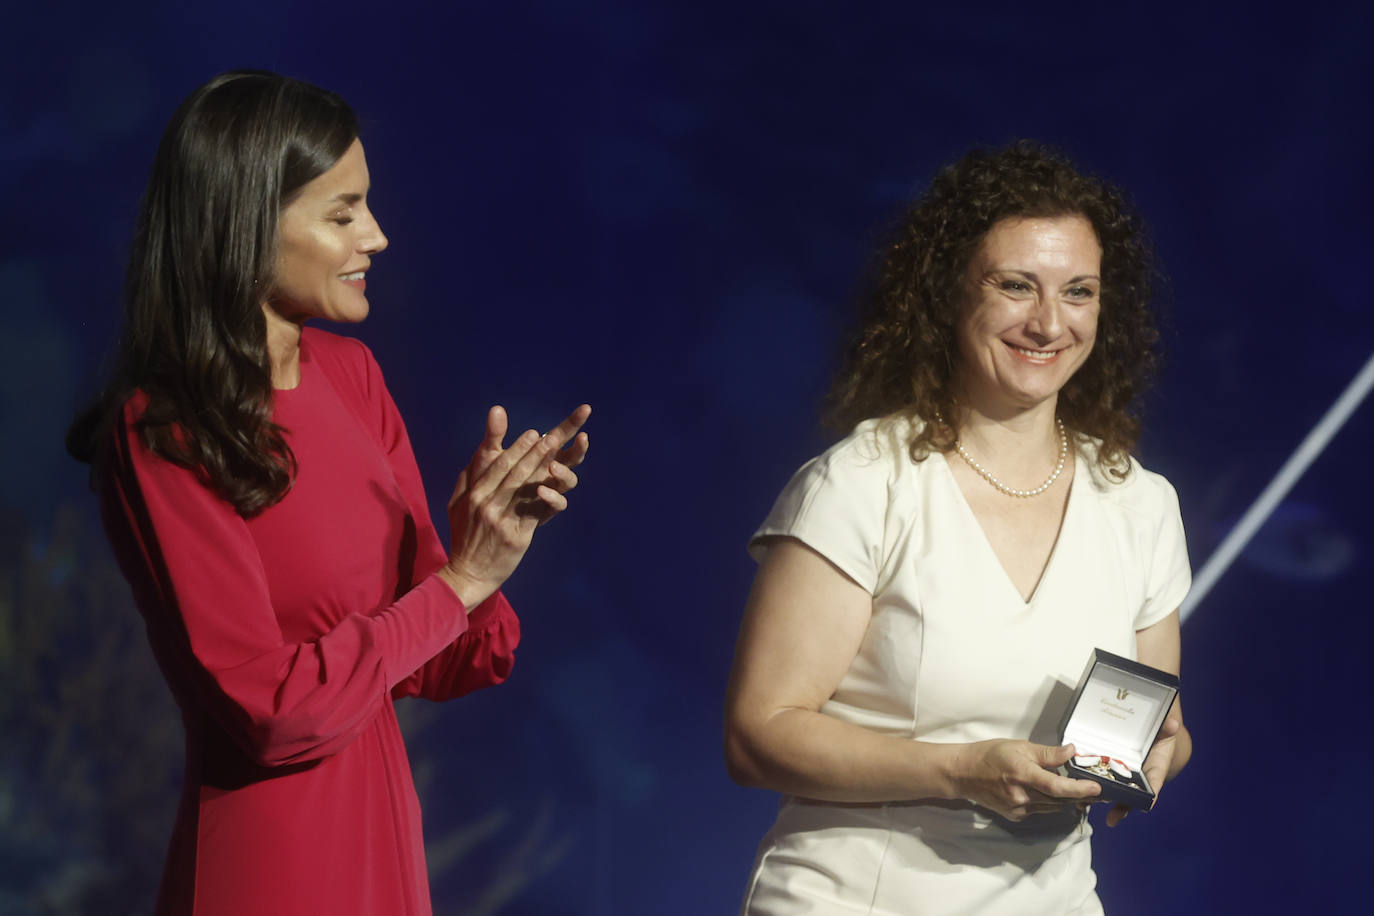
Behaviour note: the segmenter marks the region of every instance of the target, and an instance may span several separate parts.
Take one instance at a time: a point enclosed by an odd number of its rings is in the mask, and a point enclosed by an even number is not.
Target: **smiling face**
[[[365,276],[373,255],[387,248],[387,240],[366,202],[370,182],[363,147],[356,139],[342,157],[327,171],[307,183],[281,212],[279,224],[279,251],[273,292],[266,307],[295,324],[314,317],[343,322],[361,322],[368,314]]]
[[[990,229],[971,260],[965,275],[965,300],[957,328],[958,352],[957,383],[969,406],[989,415],[1007,415],[1051,400],[1089,356],[1097,334],[1102,249],[1090,223],[1080,215],[1047,218],[1018,218],[999,221]]]

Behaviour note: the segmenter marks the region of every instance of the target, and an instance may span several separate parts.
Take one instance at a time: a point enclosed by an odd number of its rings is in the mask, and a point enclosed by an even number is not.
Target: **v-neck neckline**
[[[1022,609],[1030,609],[1042,593],[1053,571],[1072,518],[1076,501],[1075,494],[1082,482],[1083,470],[1078,454],[1075,450],[1073,472],[1065,507],[1060,519],[1054,542],[1038,579],[1029,597],[1023,596],[992,544],[987,534],[960,487],[950,467],[945,452],[935,452],[931,457],[938,457],[942,461],[947,485],[951,488],[967,522],[977,534],[985,555],[998,572],[1001,580]]]

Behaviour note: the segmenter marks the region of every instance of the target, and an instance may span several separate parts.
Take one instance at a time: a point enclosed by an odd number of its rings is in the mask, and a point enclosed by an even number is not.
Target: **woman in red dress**
[[[585,404],[546,436],[530,429],[507,446],[505,411],[492,407],[481,446],[461,474],[448,510],[452,548],[445,551],[431,521],[406,429],[367,347],[304,324],[311,318],[353,323],[367,316],[366,273],[388,242],[368,205],[369,175],[353,112],[336,94],[276,74],[244,71],[214,77],[182,103],[163,136],[146,193],[129,268],[119,365],[103,396],[73,427],[68,447],[92,465],[107,532],[145,620],[155,654],[182,711],[187,737],[186,778],[158,904],[158,914],[430,913],[419,808],[392,702],[413,695],[443,701],[507,678],[520,626],[499,588],[521,560],[538,525],[563,509],[587,448]]]

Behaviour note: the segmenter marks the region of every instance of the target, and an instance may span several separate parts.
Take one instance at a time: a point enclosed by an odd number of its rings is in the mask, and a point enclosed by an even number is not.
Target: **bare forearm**
[[[726,735],[726,757],[731,777],[738,783],[825,801],[863,803],[959,797],[952,774],[960,745],[942,745],[883,735],[818,712],[799,708],[786,708],[754,723],[729,723]]]
[[[1169,781],[1176,777],[1187,764],[1191,757],[1193,747],[1191,735],[1186,726],[1181,726],[1175,737],[1175,749],[1165,781]]]
[[[1071,747],[1048,747],[1017,739],[994,739],[964,744],[937,744],[881,734],[820,713],[855,657],[872,616],[872,595],[805,545],[785,539],[768,550],[749,599],[726,700],[725,754],[730,775],[739,783],[820,800],[857,803],[935,799],[967,799],[1015,821],[1099,794],[1096,782],[1070,779],[1054,772],[1072,755]]]
[[[452,569],[450,565],[446,564],[436,571],[435,575],[445,582],[463,604],[469,613],[494,593],[498,587],[497,583],[476,581],[470,577],[461,576]]]

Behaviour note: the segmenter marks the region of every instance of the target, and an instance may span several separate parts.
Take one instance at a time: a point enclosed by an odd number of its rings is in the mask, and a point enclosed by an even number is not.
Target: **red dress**
[[[100,489],[106,529],[143,615],[155,655],[181,707],[187,734],[187,775],[158,904],[158,914],[430,914],[420,812],[392,700],[409,695],[444,700],[506,679],[520,634],[517,618],[500,592],[468,613],[446,584],[432,575],[447,557],[432,524],[408,436],[370,352],[356,341],[307,328],[302,338],[300,387],[275,393],[275,414],[298,461],[298,478],[284,500],[246,521],[188,471],[152,455],[131,427],[146,400],[137,395],[126,405]]]

